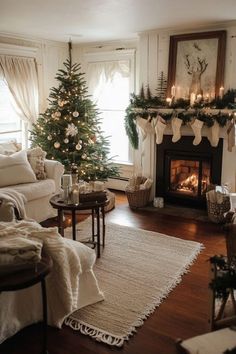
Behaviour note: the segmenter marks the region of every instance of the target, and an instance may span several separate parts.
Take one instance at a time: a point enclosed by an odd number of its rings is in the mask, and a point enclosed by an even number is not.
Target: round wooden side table
[[[107,199],[103,201],[91,201],[81,202],[78,204],[67,203],[61,199],[60,195],[55,195],[50,199],[50,203],[53,208],[57,209],[58,213],[58,229],[60,234],[64,237],[63,215],[63,211],[70,211],[72,216],[72,232],[73,240],[76,240],[76,211],[81,210],[91,210],[92,220],[92,243],[94,243],[97,249],[97,257],[100,258],[100,235],[101,231],[100,220],[100,213],[102,217],[102,246],[105,247],[105,207],[109,202]],[[95,230],[95,216],[96,218],[96,233]]]
[[[30,287],[40,282],[41,282],[41,291],[43,311],[43,347],[42,354],[48,354],[47,347],[47,299],[45,278],[50,272],[52,268],[53,262],[51,258],[42,251],[42,256],[41,261],[33,265],[27,265],[27,268],[23,269],[21,265],[18,270],[16,267],[10,266],[4,270],[0,272],[0,292],[16,291]]]

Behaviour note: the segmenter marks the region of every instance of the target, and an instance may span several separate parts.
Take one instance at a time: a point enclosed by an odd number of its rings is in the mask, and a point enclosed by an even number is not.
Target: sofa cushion
[[[37,181],[35,174],[30,165],[28,161],[26,151],[22,150],[11,155],[10,156],[0,155],[0,187],[8,186],[17,184],[26,183],[31,183]]]
[[[27,154],[28,160],[38,180],[42,180],[47,178],[45,168],[45,162],[46,152],[41,149],[40,147],[38,147],[31,149],[27,150]]]
[[[50,179],[45,179],[47,180],[42,180],[38,181],[35,183],[30,183],[15,185],[11,186],[13,189],[23,194],[26,198],[28,202],[32,200],[38,199],[52,194],[55,193],[55,184],[54,180]],[[4,188],[1,190],[4,191]]]

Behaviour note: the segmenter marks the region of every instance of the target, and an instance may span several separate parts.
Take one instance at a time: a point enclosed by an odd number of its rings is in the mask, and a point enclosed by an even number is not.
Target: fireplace
[[[192,142],[194,137],[187,136],[183,137],[176,143],[172,143],[172,135],[165,135],[162,144],[157,145],[156,196],[164,197],[165,201],[172,203],[176,203],[184,205],[191,205],[197,207],[205,207],[206,203],[205,195],[209,184],[221,184],[222,155],[223,145],[223,139],[220,139],[218,146],[214,148],[210,145],[208,139],[204,137],[199,145],[194,146]]]

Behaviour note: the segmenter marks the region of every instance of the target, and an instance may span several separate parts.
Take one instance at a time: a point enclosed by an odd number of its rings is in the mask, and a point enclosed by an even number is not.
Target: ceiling
[[[236,0],[133,0],[17,0],[0,0],[0,32],[3,34],[35,37],[45,39],[67,42],[70,37],[74,43],[107,41],[114,40],[135,38],[140,32],[164,28],[193,28],[199,26],[208,26],[215,23],[236,20]]]

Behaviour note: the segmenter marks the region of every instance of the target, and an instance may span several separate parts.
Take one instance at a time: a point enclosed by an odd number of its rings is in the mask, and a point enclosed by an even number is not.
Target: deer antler
[[[197,59],[200,67],[200,71],[202,75],[205,71],[208,65],[208,63],[206,63],[206,59],[205,58],[201,60],[198,56]]]
[[[193,71],[193,67],[191,67],[190,59],[189,58],[189,54],[186,54],[185,57],[185,65],[187,69],[187,73],[190,75],[192,75]]]

